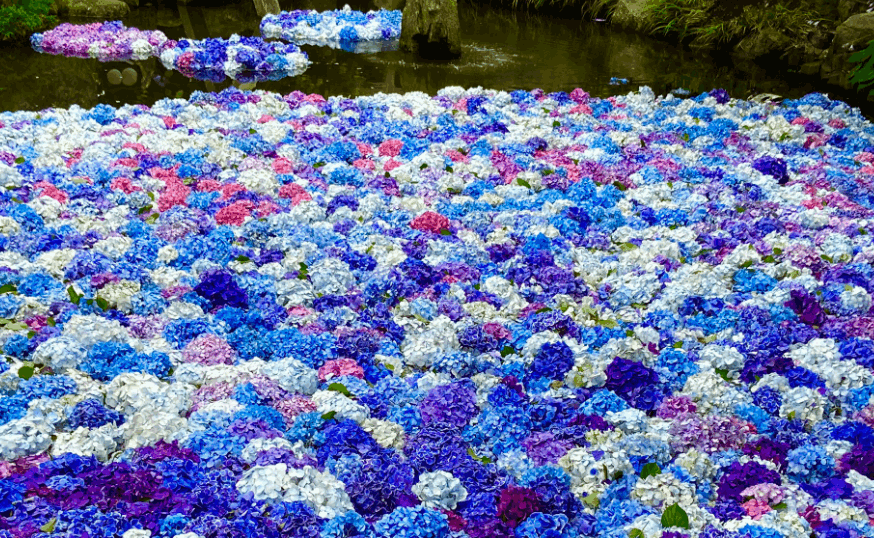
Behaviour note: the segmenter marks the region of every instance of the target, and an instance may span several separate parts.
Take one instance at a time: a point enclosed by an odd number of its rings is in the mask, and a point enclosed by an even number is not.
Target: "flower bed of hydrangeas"
[[[7,360],[0,362],[0,537],[346,537],[461,538],[518,537],[774,538],[874,536],[874,351],[872,209],[874,205],[874,127],[846,105],[817,94],[775,105],[734,100],[718,90],[690,99],[655,96],[649,89],[603,100],[585,94],[446,88],[433,97],[418,93],[352,99],[230,90],[143,105],[0,114],[0,344]]]
[[[366,12],[353,11],[347,4],[342,10],[327,11],[321,12],[313,10],[295,10],[278,14],[268,14],[261,21],[260,28],[262,35],[266,38],[282,39],[300,44],[318,45],[349,49],[351,45],[362,42],[398,39],[401,32],[402,11],[396,10],[382,10]]]
[[[65,23],[43,33],[35,33],[31,35],[31,46],[38,52],[72,57],[97,59],[101,61],[143,60],[156,55],[161,46],[168,40],[162,31],[145,31],[134,28],[127,28],[120,21],[81,25]]]
[[[167,41],[160,51],[161,62],[168,69],[173,69],[190,78],[220,82],[227,77],[244,82],[267,80],[275,80],[303,73],[310,64],[307,55],[294,44],[288,44],[277,42],[268,42],[256,37],[244,37],[234,34],[229,39],[217,38],[209,38],[201,40],[191,40]]]

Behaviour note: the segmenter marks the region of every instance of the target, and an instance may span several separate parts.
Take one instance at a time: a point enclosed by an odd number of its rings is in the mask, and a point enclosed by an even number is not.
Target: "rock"
[[[812,61],[810,62],[806,62],[800,65],[798,69],[799,73],[805,75],[814,76],[812,75],[817,75],[821,72],[823,61]]]
[[[632,31],[642,31],[647,29],[651,23],[651,17],[647,8],[648,0],[617,0],[610,20],[612,24],[624,29]]]
[[[122,0],[57,0],[59,14],[75,18],[92,18],[106,20],[115,20],[127,16],[130,11],[130,6]]]
[[[855,66],[847,60],[853,53],[866,47],[869,41],[874,40],[874,13],[862,13],[850,17],[837,27],[831,46],[828,50],[819,75],[831,84],[847,89],[853,88],[849,78]]]
[[[743,38],[735,47],[733,51],[734,55],[744,59],[750,59],[755,60],[781,54],[792,47],[792,40],[787,36],[775,29],[766,27]]]
[[[864,13],[867,8],[868,10],[868,2],[861,0],[839,0],[837,9],[838,15],[838,22],[844,21],[854,14]]]
[[[280,8],[278,0],[254,0],[256,11],[259,17],[263,18],[267,14],[280,14]]]
[[[425,58],[440,59],[458,58],[461,54],[461,48],[460,25],[456,0],[408,0],[403,10],[402,26],[400,40],[400,48],[405,51],[414,52]]]

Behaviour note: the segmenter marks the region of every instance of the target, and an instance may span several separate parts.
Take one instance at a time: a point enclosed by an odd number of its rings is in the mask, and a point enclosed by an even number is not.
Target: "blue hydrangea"
[[[421,506],[409,507],[401,506],[379,519],[374,526],[375,535],[379,538],[446,538],[450,535],[450,531],[447,517],[439,511],[426,508]]]
[[[603,389],[597,391],[587,400],[580,406],[580,411],[585,414],[603,416],[609,411],[618,412],[626,410],[630,407],[627,402],[612,391]]]
[[[827,452],[824,446],[810,445],[806,445],[789,451],[787,459],[787,472],[789,476],[795,480],[810,483],[818,482],[833,475],[835,471],[835,461]]]
[[[120,413],[104,406],[99,400],[91,398],[81,401],[74,406],[68,415],[67,420],[70,428],[74,429],[79,427],[94,428],[98,428],[111,422],[117,426],[124,422],[124,416]]]
[[[19,395],[23,398],[29,400],[44,398],[56,399],[69,394],[75,394],[77,390],[77,383],[71,378],[64,375],[38,375],[22,381],[19,385]]]

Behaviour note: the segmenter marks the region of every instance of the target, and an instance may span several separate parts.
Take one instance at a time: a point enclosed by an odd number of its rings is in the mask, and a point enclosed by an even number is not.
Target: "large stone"
[[[735,47],[733,51],[734,55],[741,58],[754,60],[781,55],[786,51],[792,47],[792,40],[787,36],[775,29],[766,27],[743,38]]]
[[[447,59],[456,58],[461,55],[461,48],[460,25],[456,0],[408,0],[403,10],[402,27],[400,39],[400,48],[405,51],[414,52],[423,57],[435,59]]]
[[[874,40],[874,13],[862,13],[850,17],[836,28],[834,38],[822,66],[820,76],[831,84],[847,89],[853,87],[849,80],[855,66],[849,62],[849,58],[853,53],[866,47],[869,41]]]
[[[121,0],[58,0],[58,10],[60,14],[75,18],[90,18],[108,20],[113,20],[122,18],[128,15],[130,8],[127,3]]]
[[[838,22],[844,21],[853,15],[865,12],[868,7],[868,2],[864,0],[839,0],[837,9],[838,17]]]
[[[258,16],[263,18],[267,14],[280,14],[280,8],[278,0],[254,0],[254,3]]]
[[[652,21],[650,13],[647,9],[648,0],[617,0],[610,19],[611,24],[630,31],[644,31],[650,26]]]

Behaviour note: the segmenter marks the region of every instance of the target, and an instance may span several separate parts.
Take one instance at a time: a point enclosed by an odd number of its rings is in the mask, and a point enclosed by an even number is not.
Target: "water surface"
[[[303,75],[278,81],[258,82],[254,87],[286,94],[294,90],[331,96],[420,91],[432,94],[444,86],[481,87],[507,90],[540,88],[546,91],[569,91],[579,86],[594,96],[622,94],[647,84],[660,96],[680,87],[697,94],[720,86],[739,99],[766,92],[794,99],[812,91],[829,92],[829,88],[805,78],[770,72],[752,65],[743,70],[716,62],[707,53],[690,51],[659,40],[617,30],[604,23],[569,20],[463,3],[459,5],[463,39],[462,58],[450,62],[426,61],[393,49],[397,44],[380,44],[378,52],[355,53],[327,47],[303,46],[313,64]],[[232,85],[230,80],[218,84],[189,79],[176,72],[166,70],[157,60],[107,63],[39,54],[24,46],[0,49],[0,110],[30,110],[77,105],[88,108],[97,104],[152,103],[166,97],[188,97],[194,90],[213,91]],[[216,7],[148,6],[135,10],[124,23],[144,29],[160,29],[172,38],[228,37],[233,33],[258,36],[259,19],[251,2],[241,1]],[[110,84],[107,75],[110,69],[136,68],[139,80],[132,87]],[[320,0],[282,1],[283,9],[338,9],[343,3]],[[374,6],[360,0],[351,7],[367,11]],[[627,85],[610,85],[612,76],[630,80]]]

